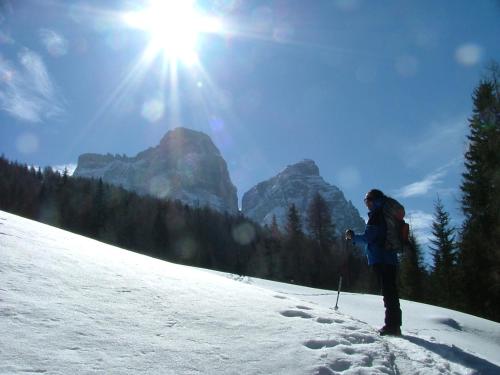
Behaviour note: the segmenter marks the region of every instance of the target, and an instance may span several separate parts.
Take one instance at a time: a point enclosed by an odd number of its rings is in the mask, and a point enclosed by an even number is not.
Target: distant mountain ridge
[[[222,212],[236,213],[238,209],[238,201],[236,187],[232,184],[225,161],[209,136],[204,133],[181,127],[167,132],[158,146],[150,148],[132,157],[94,154],[90,153],[84,154],[79,157],[74,176],[100,178],[106,182],[121,186],[126,189],[142,194],[148,194],[161,198],[177,199],[189,205],[196,206],[208,205],[212,208]]]
[[[236,188],[231,181],[226,162],[209,136],[201,132],[181,127],[167,132],[158,145],[141,152],[134,157],[106,155],[87,153],[80,156],[73,176],[100,178],[104,181],[138,193],[142,195],[147,194],[160,198],[176,199],[191,206],[208,206],[215,210],[234,214],[238,212],[238,201]],[[364,222],[351,202],[346,200],[339,188],[324,181],[314,161],[308,159],[288,166],[279,174],[258,184],[243,195],[242,204],[242,214],[261,224],[270,224],[274,214],[280,226],[284,226],[289,206],[294,203],[298,209],[304,225],[308,206],[314,195],[319,192],[332,210],[332,219],[338,232],[348,228],[359,230],[364,229]]]
[[[338,233],[350,228],[362,231],[365,224],[358,211],[351,202],[346,200],[341,190],[337,187],[328,183],[320,176],[319,169],[313,160],[306,159],[295,164],[287,166],[284,170],[273,177],[256,185],[243,195],[242,208],[244,215],[262,224],[270,224],[274,215],[282,228],[286,222],[287,210],[293,203],[297,207],[304,226],[309,205],[316,193],[320,194],[326,201],[332,212],[332,220]]]

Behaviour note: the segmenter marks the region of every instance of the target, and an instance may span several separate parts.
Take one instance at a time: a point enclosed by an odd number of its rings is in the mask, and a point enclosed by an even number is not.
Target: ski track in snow
[[[401,338],[384,338],[379,336],[375,328],[350,314],[335,311],[317,299],[328,298],[335,293],[294,286],[272,282],[175,265],[129,252],[0,211],[0,332],[0,374],[23,374],[36,373],[59,374],[295,374],[321,375],[342,374],[499,374],[500,369],[497,365],[457,347],[409,332]],[[435,323],[459,332],[464,328],[459,321],[451,318],[436,318]]]

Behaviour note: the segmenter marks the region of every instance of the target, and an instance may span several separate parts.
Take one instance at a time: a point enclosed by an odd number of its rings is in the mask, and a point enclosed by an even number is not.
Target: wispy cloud
[[[394,195],[398,197],[406,198],[420,196],[428,194],[430,192],[436,192],[437,188],[443,181],[443,179],[451,168],[457,165],[461,162],[461,158],[456,158],[451,161],[445,165],[438,168],[431,173],[425,176],[422,180],[410,183],[395,191]],[[443,190],[449,190],[448,188]]]
[[[59,33],[53,30],[44,28],[39,30],[39,34],[41,41],[46,48],[49,54],[55,57],[60,57],[66,54],[68,50],[68,43],[66,39]]]
[[[427,245],[429,242],[432,235],[432,229],[433,215],[429,213],[419,210],[412,210],[407,213],[405,220],[410,223],[411,229],[419,241],[423,245]]]
[[[18,55],[18,60],[17,64],[4,59],[0,55],[0,109],[5,111],[15,118],[30,122],[37,122],[60,115],[64,112],[62,101],[57,94],[55,87],[50,77],[42,58],[36,53],[28,49],[23,49]]]
[[[423,195],[427,194],[431,190],[432,190],[438,185],[442,182],[442,178],[446,175],[446,171],[440,170],[426,176],[423,180],[411,183],[403,187],[396,192],[396,196],[405,198]]]

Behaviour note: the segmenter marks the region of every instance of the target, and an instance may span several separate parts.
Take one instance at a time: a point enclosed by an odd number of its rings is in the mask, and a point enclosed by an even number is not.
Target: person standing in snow
[[[389,198],[384,195],[380,190],[372,189],[366,195],[364,201],[368,209],[368,220],[364,234],[355,234],[350,228],[346,231],[345,236],[346,240],[351,241],[355,244],[364,244],[368,262],[375,272],[382,291],[385,309],[385,326],[379,330],[381,335],[401,335],[402,313],[400,307],[398,291],[396,280],[398,260],[397,251],[386,249],[387,225],[383,212],[384,205]]]

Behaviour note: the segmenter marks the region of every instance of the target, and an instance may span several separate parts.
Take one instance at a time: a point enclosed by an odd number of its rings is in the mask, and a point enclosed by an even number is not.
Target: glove
[[[353,239],[354,235],[354,231],[351,229],[349,229],[345,231],[345,238],[347,241],[351,241]]]

